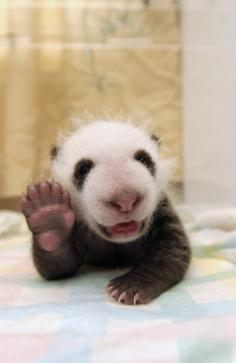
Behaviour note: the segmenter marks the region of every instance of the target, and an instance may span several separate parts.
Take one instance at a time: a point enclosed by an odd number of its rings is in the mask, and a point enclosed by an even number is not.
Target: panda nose
[[[141,199],[141,197],[140,196],[135,194],[136,195],[131,194],[133,195],[127,195],[115,197],[117,198],[111,201],[110,200],[110,205],[120,212],[124,212],[125,213],[130,212],[140,203]]]

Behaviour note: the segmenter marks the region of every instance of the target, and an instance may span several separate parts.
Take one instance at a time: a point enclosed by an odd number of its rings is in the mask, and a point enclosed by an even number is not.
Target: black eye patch
[[[148,152],[147,152],[144,150],[139,150],[135,153],[134,158],[134,159],[140,162],[149,169],[150,172],[154,177],[155,173],[155,164]]]
[[[75,166],[74,170],[73,181],[74,185],[78,188],[77,189],[81,190],[84,184],[86,178],[90,171],[94,166],[94,162],[92,160],[88,159],[81,159]]]

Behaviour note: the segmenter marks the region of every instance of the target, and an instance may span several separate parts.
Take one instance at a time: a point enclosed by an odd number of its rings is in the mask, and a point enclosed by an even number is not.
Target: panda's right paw
[[[69,194],[62,189],[61,185],[57,182],[51,182],[43,181],[38,184],[28,186],[26,194],[23,194],[21,201],[21,208],[26,218],[28,225],[40,247],[44,250],[49,252],[57,250],[62,244],[68,240],[75,222],[75,215],[71,207]]]

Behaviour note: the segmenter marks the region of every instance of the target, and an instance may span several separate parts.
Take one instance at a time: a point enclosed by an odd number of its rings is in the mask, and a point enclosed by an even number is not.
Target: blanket
[[[0,211],[0,363],[7,363],[174,363],[232,363],[236,361],[236,229],[216,225],[217,216],[211,215],[208,226],[202,211],[196,211],[186,205],[179,208],[190,237],[194,256],[188,272],[184,280],[147,305],[127,306],[115,302],[107,295],[105,288],[110,279],[124,271],[84,268],[77,277],[55,282],[44,281],[38,274],[33,266],[30,253],[31,237],[23,218],[20,214],[7,211]]]

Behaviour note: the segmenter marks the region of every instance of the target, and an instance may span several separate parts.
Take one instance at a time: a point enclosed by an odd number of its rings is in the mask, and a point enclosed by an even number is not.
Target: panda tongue
[[[112,227],[111,229],[113,233],[118,234],[128,233],[137,232],[139,224],[135,221],[129,221],[131,222],[117,224]]]

